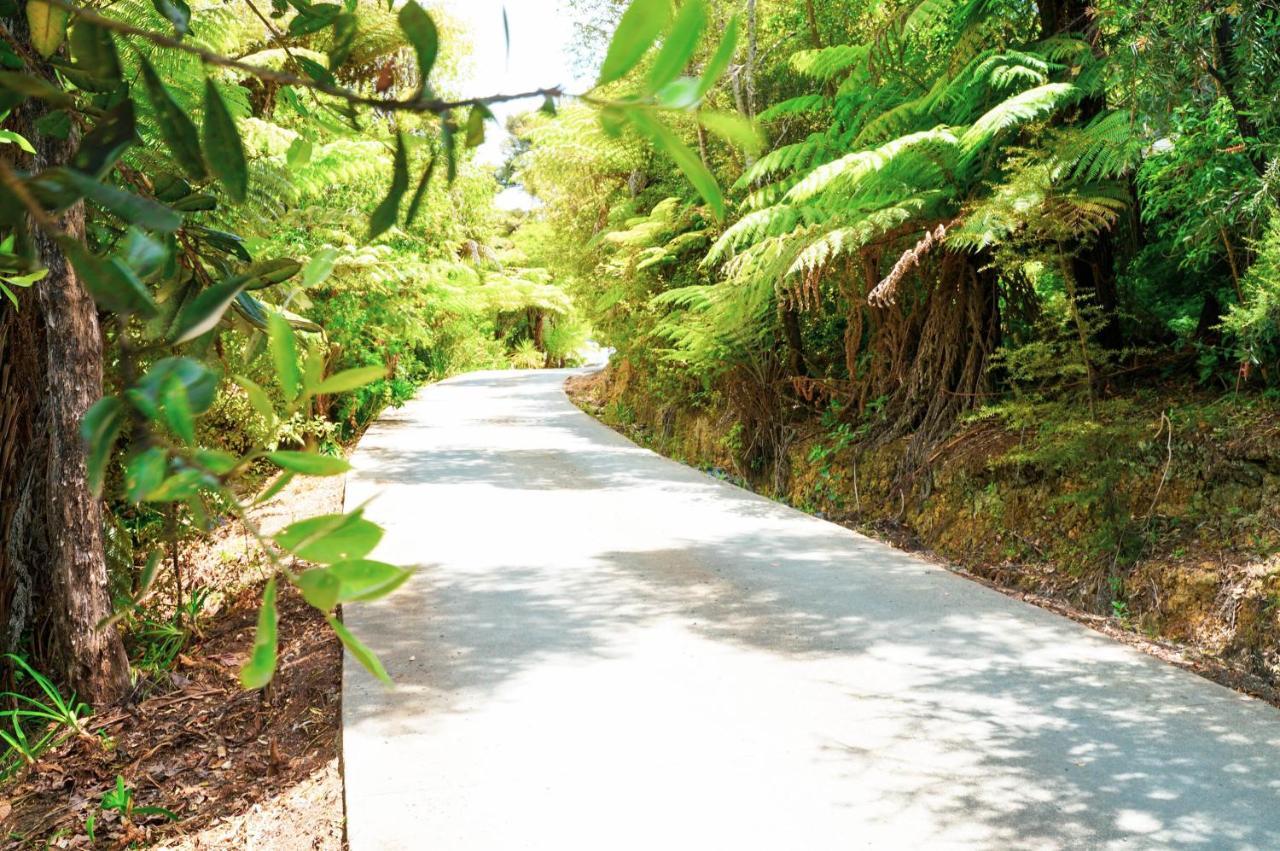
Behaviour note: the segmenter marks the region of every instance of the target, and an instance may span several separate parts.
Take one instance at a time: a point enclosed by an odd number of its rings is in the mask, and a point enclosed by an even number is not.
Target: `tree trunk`
[[[118,631],[97,629],[97,624],[112,612],[103,542],[101,505],[88,488],[85,449],[78,430],[82,415],[102,394],[103,348],[95,305],[54,240],[33,225],[32,241],[48,276],[20,294],[19,307],[0,312],[0,451],[0,578],[3,594],[0,604],[6,650],[15,650],[24,634],[30,634],[36,663],[73,689],[80,698],[98,707],[120,700],[131,687],[128,662]],[[34,166],[41,169],[67,162],[78,141],[74,132],[66,142],[42,136],[31,128],[43,109],[33,101],[15,112],[13,128],[31,139],[37,149]],[[58,225],[73,238],[84,239],[84,209],[79,203],[62,216]],[[5,145],[5,153],[12,155],[18,148]]]
[[[1100,310],[1102,322],[1096,333],[1096,343],[1112,351],[1123,346],[1123,336],[1119,321],[1119,298],[1117,278],[1114,233],[1109,229],[1100,232],[1089,244],[1075,247],[1071,254],[1070,269],[1080,293]],[[1041,19],[1041,34],[1043,38],[1070,33],[1081,34],[1092,44],[1097,31],[1092,26],[1087,0],[1043,0],[1039,4]],[[1076,121],[1085,124],[1106,110],[1104,95],[1097,95],[1081,100]]]

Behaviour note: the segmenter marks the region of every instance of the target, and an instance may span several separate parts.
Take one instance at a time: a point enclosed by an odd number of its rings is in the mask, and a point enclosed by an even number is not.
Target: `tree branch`
[[[539,88],[521,92],[451,100],[417,97],[410,99],[392,100],[362,95],[349,89],[327,82],[271,69],[234,59],[157,32],[143,29],[121,21],[103,16],[65,0],[47,0],[51,4],[74,14],[81,20],[122,35],[141,38],[158,46],[196,56],[207,64],[237,70],[254,77],[284,85],[303,87],[344,100],[350,104],[368,106],[388,111],[426,112],[438,115],[463,107],[479,104],[487,105],[536,97],[563,97],[564,93],[560,86]]]

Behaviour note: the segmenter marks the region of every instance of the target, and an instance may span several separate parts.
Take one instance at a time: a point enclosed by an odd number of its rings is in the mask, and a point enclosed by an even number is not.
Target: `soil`
[[[195,636],[165,677],[141,685],[130,705],[93,716],[86,724],[88,735],[74,738],[51,750],[0,793],[0,823],[6,848],[118,848],[143,846],[170,849],[252,849],[336,851],[345,847],[342,779],[338,760],[342,648],[321,615],[288,586],[280,587],[279,666],[273,683],[264,691],[245,691],[237,681],[238,670],[251,648],[265,569],[243,529],[231,522],[182,556],[185,586],[211,590]],[[297,480],[279,495],[253,512],[253,519],[267,534],[300,517],[341,511],[343,477]],[[99,807],[104,794],[115,788],[118,776],[132,792],[134,808],[162,808],[173,813],[122,817]],[[95,821],[93,842],[85,826],[91,814]]]

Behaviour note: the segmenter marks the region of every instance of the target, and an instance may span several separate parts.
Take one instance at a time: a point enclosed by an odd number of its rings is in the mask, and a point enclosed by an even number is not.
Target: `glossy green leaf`
[[[381,539],[383,532],[379,526],[363,518],[359,510],[350,514],[333,514],[311,518],[291,524],[275,536],[276,544],[305,560],[322,563],[330,563],[363,558],[368,555]]]
[[[232,380],[243,389],[256,413],[268,424],[273,424],[276,419],[274,408],[267,394],[263,388],[249,378],[241,376],[237,376]]]
[[[182,308],[175,321],[172,336],[173,344],[178,345],[200,337],[215,328],[238,295],[245,290],[247,285],[252,279],[246,275],[237,275],[206,288]]]
[[[309,476],[328,476],[341,474],[351,470],[350,464],[343,458],[322,455],[312,452],[290,451],[276,451],[268,454],[267,458],[283,469]]]
[[[139,61],[148,98],[153,108],[161,135],[174,159],[191,179],[199,181],[205,179],[208,173],[194,124],[189,116],[173,99],[145,55],[139,54]]]
[[[368,601],[385,596],[400,586],[412,576],[412,571],[382,562],[364,559],[337,562],[329,568],[330,573],[340,581],[340,602]]]
[[[699,80],[689,77],[680,77],[664,87],[656,93],[655,99],[661,106],[671,109],[687,109],[696,105],[699,100]]]
[[[325,3],[315,3],[300,7],[306,11],[300,13],[290,20],[288,31],[290,35],[296,37],[308,35],[319,31],[329,26],[343,10],[340,5]]]
[[[179,380],[183,387],[193,414],[199,415],[209,409],[216,396],[218,377],[211,369],[195,359],[186,357],[168,357],[155,362],[129,393],[132,400],[144,414],[153,418],[157,415],[166,385],[175,377]]]
[[[80,428],[82,437],[87,445],[86,465],[88,486],[95,496],[100,496],[107,466],[117,439],[126,421],[127,414],[124,404],[118,397],[110,396],[101,399],[89,408],[82,419]]]
[[[80,240],[64,237],[58,241],[86,288],[99,306],[106,310],[121,314],[135,313],[147,318],[154,316],[158,309],[146,288],[130,268],[117,258],[104,259],[90,253]]]
[[[298,397],[301,389],[301,376],[298,363],[298,354],[295,336],[284,316],[276,311],[271,311],[268,320],[268,343],[278,383],[286,400],[291,402]]]
[[[307,164],[311,158],[313,150],[313,145],[311,141],[302,137],[297,137],[290,145],[286,153],[286,163],[290,169],[296,170]]]
[[[342,584],[327,568],[315,568],[305,571],[299,575],[296,583],[301,591],[305,600],[315,608],[326,613],[332,611],[339,601]]]
[[[315,395],[328,395],[352,391],[387,376],[386,366],[368,366],[350,369],[337,373],[326,378],[310,390]]]
[[[302,286],[310,288],[324,282],[332,272],[338,256],[337,249],[326,247],[317,252],[308,262],[302,271]]]
[[[263,492],[258,495],[254,501],[255,505],[267,502],[277,495],[291,482],[295,475],[294,473],[286,471],[276,478]]]
[[[111,33],[105,29],[81,20],[72,29],[70,35],[70,44],[72,56],[78,69],[82,69],[97,79],[110,84],[118,84],[122,78],[122,71],[119,59]]]
[[[436,164],[436,157],[432,156],[420,179],[409,206],[405,219],[406,228],[411,225],[416,218],[429,186]]]
[[[392,182],[387,195],[371,215],[368,239],[372,240],[395,224],[398,218],[401,201],[408,187],[408,177],[407,154],[403,134],[398,134],[397,139]]]
[[[186,0],[152,0],[152,4],[158,13],[172,24],[176,33],[180,36],[188,34],[190,26],[191,10]]]
[[[696,99],[700,101],[720,79],[731,64],[736,48],[740,26],[739,16],[735,15],[730,21],[715,52],[704,68],[698,86]]]
[[[247,196],[248,184],[248,166],[242,142],[236,124],[212,80],[206,79],[204,97],[204,148],[208,155],[210,169],[234,200],[242,203]]]
[[[126,494],[129,500],[136,503],[144,501],[148,495],[157,489],[167,476],[168,456],[165,450],[159,447],[153,447],[133,457],[125,466],[125,478]]]
[[[684,0],[646,78],[646,87],[649,92],[656,92],[679,77],[695,52],[707,24],[707,11],[705,0]]]
[[[248,689],[262,688],[268,684],[274,675],[277,661],[278,625],[278,617],[276,605],[277,593],[276,580],[274,576],[265,587],[258,619],[256,635],[249,659],[240,671],[240,679],[243,686]]]
[[[204,449],[197,448],[192,454],[195,460],[199,465],[215,475],[224,476],[236,468],[240,461],[232,454],[218,450]]]
[[[607,51],[597,84],[601,86],[620,79],[638,64],[670,21],[672,12],[671,0],[633,0],[622,16]]]
[[[328,615],[327,620],[330,625],[348,651],[374,676],[388,686],[393,686],[394,684],[380,661],[374,653],[350,632],[340,620],[332,615]]]
[[[245,290],[253,290],[260,289],[280,283],[293,277],[302,271],[302,265],[291,258],[277,258],[256,263],[246,270],[245,275],[250,279]]]
[[[649,138],[655,146],[667,153],[711,207],[718,220],[723,220],[725,213],[725,204],[722,192],[714,177],[696,154],[683,143],[675,133],[651,115],[648,111],[640,109],[626,110],[626,116],[641,134]]]
[[[483,144],[485,139],[485,121],[495,118],[487,106],[478,103],[473,105],[468,117],[465,140],[466,147],[471,148],[477,147]]]
[[[98,206],[111,212],[127,223],[161,233],[174,232],[181,224],[181,216],[171,209],[154,201],[114,187],[71,169],[52,169],[45,173],[46,179],[57,181]]]
[[[725,140],[754,155],[759,153],[764,143],[763,137],[754,122],[737,113],[723,112],[704,112],[698,112],[698,120],[705,128]]]
[[[355,14],[350,13],[355,10],[348,10],[348,12],[338,15],[333,22],[332,38],[328,53],[328,67],[331,72],[335,71],[346,62],[352,52],[358,32],[358,20]]]
[[[162,410],[166,423],[173,432],[188,445],[195,442],[195,429],[194,416],[185,384],[178,375],[171,375],[165,383],[162,392]]]
[[[13,131],[5,130],[0,130],[0,144],[14,144],[24,151],[30,154],[35,154],[36,150],[24,136]]]
[[[425,90],[439,50],[439,36],[436,26],[428,13],[414,0],[409,0],[401,8],[398,14],[399,24],[415,51],[421,87]]]

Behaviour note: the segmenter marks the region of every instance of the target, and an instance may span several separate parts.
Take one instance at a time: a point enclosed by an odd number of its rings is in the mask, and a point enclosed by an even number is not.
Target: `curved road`
[[[1280,848],[1280,712],[1108,640],[1075,623],[986,589],[909,555],[721,482],[639,448],[577,410],[560,390],[567,371],[473,373],[432,386],[369,431],[355,455],[346,498],[388,529],[376,557],[421,567],[412,582],[383,602],[346,607],[346,622],[380,654],[399,688],[387,691],[347,657],[344,683],[344,753],[349,840],[352,851],[400,849],[831,849]]]

